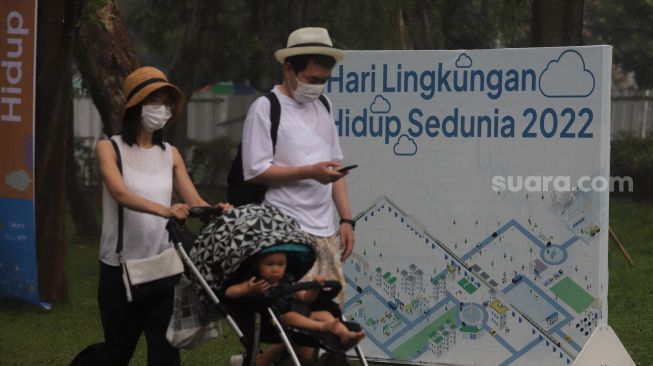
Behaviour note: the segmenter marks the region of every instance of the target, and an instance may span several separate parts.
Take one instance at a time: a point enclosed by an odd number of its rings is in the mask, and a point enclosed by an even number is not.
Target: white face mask
[[[141,124],[143,128],[147,131],[151,133],[156,131],[162,129],[171,117],[172,115],[171,107],[166,105],[142,105]]]
[[[309,103],[314,101],[318,99],[324,92],[326,88],[327,84],[326,82],[322,84],[311,84],[305,83],[299,80],[295,74],[295,78],[297,82],[297,88],[292,91],[293,98],[300,103]]]

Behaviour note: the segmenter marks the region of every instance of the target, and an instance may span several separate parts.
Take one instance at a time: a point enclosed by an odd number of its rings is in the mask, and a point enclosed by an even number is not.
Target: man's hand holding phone
[[[357,168],[359,166],[355,164],[353,165],[346,166],[338,169],[336,170],[341,173],[346,173],[353,169]]]
[[[345,176],[350,170],[355,168],[358,165],[350,165],[342,168],[340,162],[336,161],[326,161],[315,164],[311,167],[312,171],[311,178],[323,184],[327,184],[332,183]]]

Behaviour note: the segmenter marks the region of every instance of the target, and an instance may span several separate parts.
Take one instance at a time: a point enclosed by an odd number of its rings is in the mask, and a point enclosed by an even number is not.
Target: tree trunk
[[[186,24],[183,37],[175,55],[175,59],[171,68],[169,77],[172,83],[178,86],[186,98],[186,102],[189,102],[193,92],[195,90],[199,72],[195,66],[197,60],[208,56],[204,51],[201,38],[203,33],[208,31],[207,23],[209,16],[214,11],[213,6],[217,6],[215,0],[194,0],[193,2],[191,15]],[[167,137],[170,142],[183,152],[186,141],[187,133],[187,114],[185,108],[183,112],[179,117],[173,126],[169,127]]]
[[[125,77],[140,65],[133,48],[131,40],[115,0],[109,0],[107,5],[99,9],[91,15],[92,19],[81,19],[82,23],[77,32],[76,62],[84,80],[87,85],[94,103],[102,119],[103,131],[108,137],[120,131],[122,111],[125,101],[125,97],[122,91],[122,84]],[[90,6],[91,2],[86,2],[86,6]]]
[[[274,3],[266,0],[250,0],[251,16],[250,28],[253,33],[259,37],[260,45],[252,54],[250,64],[251,66],[249,74],[251,78],[250,83],[256,90],[267,91],[277,82],[280,68],[276,60],[273,55],[277,48],[285,47],[285,40],[281,45],[275,42],[274,34],[272,24],[275,20],[273,16],[273,9]],[[283,36],[287,37],[289,33]]]
[[[105,6],[93,11],[86,9],[87,19],[80,19],[81,26],[77,29],[75,58],[76,63],[89,90],[93,101],[101,117],[104,132],[108,137],[120,131],[121,124],[120,120],[125,97],[122,92],[122,84],[124,77],[139,66],[138,62],[120,12],[114,0],[110,0]],[[67,150],[67,183],[66,190],[71,211],[71,215],[78,234],[85,236],[97,236],[99,231],[94,212],[86,197],[82,194],[75,167],[74,156],[74,137],[71,126],[69,130],[70,146]],[[86,2],[85,6],[92,6],[92,2]]]
[[[532,11],[532,43],[534,47],[551,46],[561,46],[582,45],[583,4],[583,0],[534,0]]]
[[[404,20],[403,7],[402,0],[395,0],[395,20],[397,32],[398,44],[398,48],[403,50],[407,49],[406,36],[406,29]]]
[[[72,96],[71,91],[71,67],[73,51],[73,29],[78,20],[81,0],[51,0],[38,2],[38,18],[35,127],[35,172],[36,232],[37,266],[40,296],[43,301],[61,300],[67,297],[67,286],[64,268],[66,248],[64,225],[65,157],[67,138],[68,117],[69,100]]]
[[[98,238],[100,233],[100,229],[96,220],[96,214],[83,193],[80,183],[74,155],[75,144],[74,137],[74,127],[72,121],[74,120],[73,107],[73,99],[70,98],[68,106],[68,121],[70,121],[67,128],[67,139],[68,143],[66,149],[66,198],[70,208],[71,218],[77,233],[79,236]]]
[[[430,21],[429,17],[430,11],[429,3],[422,1],[415,1],[415,12],[417,24],[417,28],[419,44],[418,48],[428,50],[433,49],[432,33]]]

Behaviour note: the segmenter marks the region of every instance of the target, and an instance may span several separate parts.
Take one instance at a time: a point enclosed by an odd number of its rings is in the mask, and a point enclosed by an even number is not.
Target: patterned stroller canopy
[[[315,257],[315,243],[312,237],[302,231],[299,224],[292,218],[282,213],[275,207],[264,204],[251,204],[238,207],[226,212],[204,228],[196,240],[194,248],[190,251],[189,256],[203,277],[212,289],[220,289],[222,283],[238,270],[247,259],[258,253],[263,249],[281,244],[278,248],[286,252],[288,257],[287,272],[296,279],[300,278],[312,267]],[[269,252],[275,248],[269,248],[264,251]]]

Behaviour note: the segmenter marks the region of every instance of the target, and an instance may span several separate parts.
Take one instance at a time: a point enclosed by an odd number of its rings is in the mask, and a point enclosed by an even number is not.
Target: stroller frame
[[[177,218],[171,218],[166,226],[167,231],[174,246],[183,263],[193,276],[199,283],[202,288],[235,333],[241,343],[245,347],[246,352],[243,365],[252,366],[256,366],[256,356],[259,352],[260,343],[261,315],[259,312],[255,312],[253,340],[250,342],[231,315],[228,312],[216,294],[201,274],[191,259],[183,245],[183,241],[180,234],[180,229],[183,225]],[[268,306],[266,308],[272,324],[295,366],[301,366],[301,363],[293,347],[291,342],[278,318],[272,309]],[[206,224],[214,217],[221,213],[220,209],[209,207],[193,207],[190,211],[189,217],[196,217]],[[359,360],[363,366],[369,366],[359,343],[354,348]],[[306,290],[308,282],[303,285],[299,284],[298,290],[304,288]],[[343,315],[341,320],[345,320]],[[320,285],[315,282],[314,285]]]

